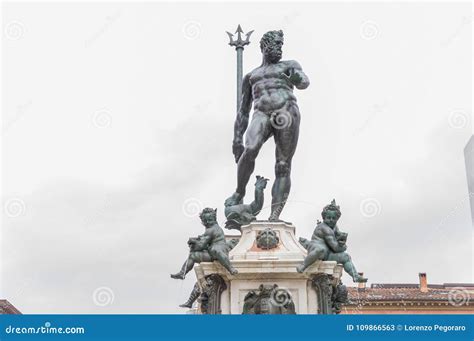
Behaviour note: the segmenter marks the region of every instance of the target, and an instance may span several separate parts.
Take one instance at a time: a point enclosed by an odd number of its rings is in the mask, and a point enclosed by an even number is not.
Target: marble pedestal
[[[335,312],[334,299],[340,286],[340,280],[342,273],[342,266],[333,261],[318,261],[311,266],[303,273],[298,273],[295,268],[302,263],[307,253],[297,240],[295,234],[295,228],[291,223],[281,222],[257,221],[242,227],[242,234],[238,243],[230,252],[229,257],[233,266],[238,270],[238,274],[232,275],[217,262],[200,264],[194,267],[197,277],[205,297],[204,309],[198,306],[198,312],[210,314],[242,314],[245,296],[251,291],[258,291],[260,285],[269,286],[278,285],[279,289],[285,290],[290,295],[293,302],[296,314],[330,314]],[[279,240],[275,247],[268,249],[262,248],[257,242],[258,233],[270,228],[275,233]]]

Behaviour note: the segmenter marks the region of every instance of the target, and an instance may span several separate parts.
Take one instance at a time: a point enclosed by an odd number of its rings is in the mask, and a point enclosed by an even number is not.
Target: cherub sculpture
[[[347,248],[346,244],[347,238],[347,234],[338,230],[337,222],[341,215],[340,207],[336,205],[335,199],[330,204],[324,207],[322,213],[323,222],[317,225],[310,240],[303,238],[299,239],[300,243],[307,249],[308,253],[303,263],[297,267],[297,272],[302,272],[317,260],[326,260],[335,261],[343,265],[344,269],[352,278],[354,282],[366,282],[367,279],[359,275],[353,263],[349,254],[345,252]]]
[[[189,256],[178,273],[170,275],[173,279],[184,279],[186,274],[193,268],[195,263],[210,262],[217,260],[221,264],[232,274],[237,274],[238,271],[232,266],[229,260],[228,255],[230,248],[226,242],[224,232],[217,222],[216,215],[217,209],[205,208],[200,215],[201,222],[205,227],[205,233],[195,238],[190,238],[188,242],[190,249]]]
[[[186,308],[192,308],[194,302],[198,299],[201,294],[201,289],[198,283],[199,282],[196,282],[190,295],[187,301],[179,306],[179,307]],[[228,248],[228,251],[232,250],[237,244],[240,240],[236,238],[232,238],[232,239],[226,241],[226,244]]]
[[[245,225],[256,219],[256,217],[260,212],[263,206],[264,200],[264,192],[268,179],[261,176],[256,176],[255,191],[255,200],[250,204],[243,204],[242,200],[235,197],[231,197],[226,200],[224,204],[225,206],[225,215],[227,219],[225,224],[225,228],[230,229],[236,229],[240,231],[242,225]]]

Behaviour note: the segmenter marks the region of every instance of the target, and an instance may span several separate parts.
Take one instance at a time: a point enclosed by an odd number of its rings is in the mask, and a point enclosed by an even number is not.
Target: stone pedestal
[[[195,271],[202,290],[201,301],[199,309],[200,313],[217,314],[242,314],[246,303],[249,308],[249,296],[261,294],[262,288],[277,288],[278,294],[273,295],[268,302],[274,305],[285,304],[284,313],[309,314],[329,314],[338,312],[334,300],[341,288],[340,283],[342,272],[342,266],[333,261],[320,261],[313,264],[303,273],[298,273],[295,268],[303,262],[307,252],[298,242],[295,235],[295,228],[292,224],[284,222],[256,221],[242,227],[242,235],[238,243],[230,252],[229,257],[233,265],[238,271],[238,275],[231,275],[218,262],[200,264],[195,267]],[[265,308],[258,307],[258,312]]]

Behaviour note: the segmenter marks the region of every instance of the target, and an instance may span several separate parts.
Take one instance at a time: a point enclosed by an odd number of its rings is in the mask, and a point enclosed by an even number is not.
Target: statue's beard
[[[272,63],[276,63],[280,61],[282,56],[280,51],[270,51],[266,53],[265,52],[265,57],[267,60],[268,61]]]

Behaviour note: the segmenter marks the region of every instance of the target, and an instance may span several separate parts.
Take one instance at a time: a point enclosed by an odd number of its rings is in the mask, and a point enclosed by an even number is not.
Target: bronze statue
[[[187,301],[179,306],[179,307],[186,308],[192,308],[193,305],[195,301],[199,298],[202,293],[201,289],[198,282],[196,282],[193,288]],[[238,243],[240,239],[234,238],[231,239],[226,241],[228,252],[234,248]]]
[[[217,260],[221,264],[232,274],[237,274],[238,271],[232,266],[229,260],[228,254],[231,248],[226,242],[224,232],[217,222],[216,217],[217,209],[205,208],[200,215],[201,222],[205,227],[205,233],[195,238],[190,238],[188,242],[190,249],[189,256],[178,273],[170,275],[173,279],[184,279],[186,274],[193,268],[195,263],[210,262]]]
[[[276,146],[275,181],[272,188],[272,201],[270,221],[278,220],[290,192],[291,182],[290,176],[292,158],[296,149],[299,133],[300,115],[293,89],[306,89],[310,82],[297,61],[281,61],[283,40],[283,31],[270,31],[264,34],[260,42],[263,59],[261,66],[248,73],[243,79],[241,100],[234,127],[233,152],[237,165],[237,188],[235,192],[230,198],[233,202],[241,202],[245,195],[247,185],[255,165],[255,160],[263,144],[273,135]],[[249,114],[253,103],[254,110],[252,118],[249,126]],[[245,131],[245,148],[243,137]]]
[[[264,200],[264,192],[268,179],[257,175],[255,186],[255,200],[250,204],[243,204],[242,200],[236,201],[237,198],[233,197],[228,198],[225,202],[225,215],[227,219],[225,224],[225,228],[230,229],[236,229],[240,231],[242,225],[247,225],[256,218],[263,206]]]
[[[340,207],[336,205],[335,199],[330,204],[325,206],[321,214],[324,222],[317,224],[310,241],[304,238],[300,238],[300,243],[307,249],[308,253],[303,263],[297,267],[297,272],[302,272],[317,260],[330,261],[335,261],[343,265],[344,269],[352,278],[354,282],[365,282],[368,280],[358,274],[349,254],[345,252],[347,248],[346,244],[347,238],[347,233],[341,232],[337,226],[337,222],[341,215]]]

